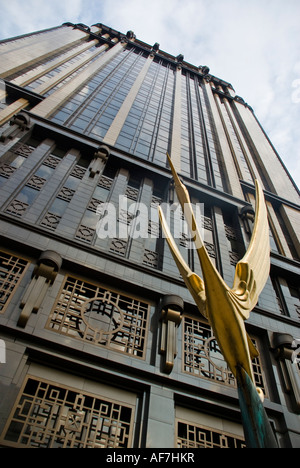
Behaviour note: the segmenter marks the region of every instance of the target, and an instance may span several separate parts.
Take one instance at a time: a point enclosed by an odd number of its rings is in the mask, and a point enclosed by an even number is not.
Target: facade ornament
[[[201,72],[203,76],[207,76],[209,74],[210,70],[208,66],[201,66],[201,65],[198,67],[200,72]]]
[[[175,189],[189,228],[202,269],[203,279],[190,269],[180,252],[167,224],[162,208],[159,206],[159,217],[169,247],[179,271],[200,312],[209,322],[225,360],[237,381],[241,413],[247,446],[254,448],[265,448],[278,447],[270,424],[263,406],[263,393],[261,389],[256,388],[252,361],[259,353],[246,332],[245,323],[256,304],[269,276],[270,266],[270,248],[268,218],[267,209],[262,188],[256,180],[256,211],[255,222],[252,237],[246,253],[236,266],[234,282],[232,289],[227,285],[211,260],[197,225],[187,189],[179,179],[169,155],[167,156],[175,184]]]
[[[28,285],[20,304],[22,310],[17,325],[24,328],[26,325],[31,313],[37,313],[44,299],[48,289],[54,282],[62,263],[62,259],[60,255],[53,251],[44,251],[41,255],[33,272],[31,281]]]
[[[90,33],[90,27],[82,23],[78,23],[74,25],[74,29],[80,29],[85,31],[86,32]]]
[[[105,145],[101,145],[96,151],[94,154],[94,158],[91,163],[89,169],[89,173],[90,171],[89,177],[94,178],[96,174],[101,174],[104,168],[106,162],[110,153],[110,149],[106,146]]]
[[[279,363],[284,392],[290,396],[290,401],[294,412],[300,414],[300,378],[298,365],[299,365],[300,360],[298,356],[300,351],[300,340],[294,340],[290,334],[275,332],[272,335],[272,349],[275,357]]]
[[[252,206],[246,206],[242,207],[239,213],[240,216],[242,220],[245,230],[248,235],[251,235],[252,231],[252,226],[254,222],[255,218],[255,212]]]
[[[175,58],[176,62],[182,63],[184,59],[184,55],[180,54]]]
[[[6,129],[4,130],[0,136],[0,140],[1,142],[5,142],[6,140],[10,140],[18,136],[19,134],[29,130],[31,122],[29,116],[25,113],[21,112],[21,113],[15,115],[10,121],[10,126]]]
[[[136,39],[136,36],[133,31],[129,30],[126,34],[127,39],[132,40],[132,41]]]
[[[177,332],[182,320],[182,316],[184,305],[183,299],[181,297],[174,295],[167,295],[163,297],[161,307],[161,320],[162,324],[161,331],[160,354],[164,355],[163,370],[164,372],[169,374],[172,370],[174,365],[174,360],[177,355],[177,346],[178,334]]]

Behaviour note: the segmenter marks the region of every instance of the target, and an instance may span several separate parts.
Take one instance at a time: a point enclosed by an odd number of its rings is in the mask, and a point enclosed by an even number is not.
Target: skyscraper
[[[244,447],[244,441],[235,379],[228,369],[207,322],[200,315],[181,278],[161,232],[157,212],[158,204],[165,207],[180,251],[192,269],[201,276],[201,268],[190,243],[189,232],[179,210],[166,155],[168,151],[198,213],[207,250],[227,284],[232,284],[236,264],[243,255],[251,238],[255,203],[255,178],[260,181],[265,193],[270,225],[271,265],[270,278],[246,327],[260,354],[253,363],[256,383],[265,393],[265,407],[280,447],[300,447],[300,376],[298,350],[300,343],[299,235],[300,225],[298,189],[258,121],[252,108],[238,96],[231,84],[211,74],[207,66],[195,66],[160,49],[160,44],[147,45],[130,31],[124,34],[102,24],[87,25],[66,23],[61,26],[1,41],[0,136],[0,351],[1,397],[0,442],[3,447],[181,448]]]

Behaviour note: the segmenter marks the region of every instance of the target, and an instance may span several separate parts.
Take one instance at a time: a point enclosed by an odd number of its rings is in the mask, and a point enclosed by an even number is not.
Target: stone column
[[[117,54],[126,46],[126,43],[121,43],[119,42],[110,49],[103,55],[102,55],[81,72],[72,80],[71,80],[63,86],[58,89],[31,110],[32,113],[43,118],[48,118],[66,102],[73,94],[93,77],[97,73]]]
[[[170,155],[176,171],[179,173],[181,170],[181,97],[182,79],[182,75],[181,71],[182,67],[179,65],[177,66],[176,75],[175,88],[174,107],[172,127],[172,133]]]

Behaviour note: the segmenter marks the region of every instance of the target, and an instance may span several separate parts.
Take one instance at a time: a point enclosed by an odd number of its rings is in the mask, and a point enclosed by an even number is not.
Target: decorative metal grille
[[[0,165],[0,176],[5,177],[3,178],[8,178],[15,172],[16,168],[6,163],[4,163]]]
[[[67,187],[62,187],[62,188],[58,194],[57,197],[58,198],[68,202],[70,202],[75,192],[76,191]]]
[[[121,209],[119,212],[118,222],[120,222],[125,224],[130,225],[130,224],[134,218],[134,215],[125,210]]]
[[[47,180],[43,178],[36,175],[33,175],[29,181],[27,182],[26,186],[31,187],[37,190],[41,190],[46,181]]]
[[[17,144],[12,150],[14,154],[17,154],[22,156],[26,158],[34,151],[35,147],[25,144]]]
[[[236,240],[238,240],[239,237],[237,232],[233,227],[226,225],[224,225],[226,237],[229,239]]]
[[[76,165],[73,169],[70,175],[76,178],[81,179],[82,179],[86,171],[86,169],[85,168],[78,165]]]
[[[31,146],[24,144],[19,144],[19,143],[13,147],[10,151],[11,154],[20,156],[25,159],[32,153],[35,148]],[[1,163],[0,166],[0,176],[4,177],[5,178],[9,178],[17,169],[17,167],[15,167],[14,163],[8,164],[10,163]],[[15,159],[15,155],[12,159],[11,155],[9,159],[11,161]]]
[[[129,186],[128,185],[125,192],[125,196],[130,199],[134,201],[136,201],[138,200],[139,190]]]
[[[185,248],[188,248],[191,244],[191,239],[186,233],[182,232],[179,241],[179,245]]]
[[[100,187],[104,188],[108,190],[110,190],[113,182],[113,179],[102,175],[103,176],[100,176],[99,180],[97,185]]]
[[[212,219],[206,216],[203,216],[202,218],[203,228],[210,231],[213,231],[213,228]]]
[[[61,160],[61,159],[52,155],[49,155],[45,160],[43,163],[43,165],[45,165],[54,169],[57,167]]]
[[[147,323],[150,305],[141,301],[68,276],[63,285],[58,299],[51,313],[46,327],[58,333],[66,335],[101,346],[137,357],[144,358],[144,354],[146,345]]]
[[[215,247],[214,245],[205,241],[204,243],[209,256],[210,256],[210,257],[215,259],[216,258],[216,254]]]
[[[212,333],[211,327],[207,324],[195,319],[188,317],[184,317],[183,334],[183,352],[184,356],[183,361],[183,371],[205,379],[210,379],[222,384],[236,387],[236,381],[225,361],[215,338]],[[252,361],[255,380],[256,385],[263,390],[267,397],[267,390],[259,356]]]
[[[19,396],[2,437],[2,443],[13,447],[56,448],[130,448],[133,423],[133,410],[131,406],[108,400],[102,397],[84,392],[58,384],[28,376],[23,390]]]
[[[27,261],[11,255],[7,254],[3,252],[0,252],[0,313],[4,313],[6,306],[7,306],[12,295],[22,278],[28,265]]]
[[[230,434],[219,431],[215,429],[180,421],[177,421],[177,447],[180,448],[246,448],[246,446],[243,438]]]
[[[24,214],[29,206],[30,205],[26,203],[16,199],[14,200],[13,200],[7,208],[6,211],[7,212],[14,215],[21,216]]]
[[[233,251],[229,251],[230,264],[234,266],[239,262],[240,258],[240,257],[239,253]]]
[[[127,240],[123,240],[118,238],[113,238],[115,239],[112,239],[109,249],[110,252],[120,255],[124,256],[126,252],[127,244]]]
[[[88,206],[87,209],[91,211],[100,213],[102,214],[103,209],[104,211],[104,206],[105,206],[104,202],[96,198],[92,198],[90,201]]]
[[[153,195],[151,201],[151,207],[156,208],[162,203],[162,199]]]
[[[76,233],[75,238],[83,241],[89,243],[91,243],[94,237],[95,231],[96,230],[92,228],[84,225],[80,225]]]
[[[156,268],[158,267],[159,255],[157,252],[146,249],[144,251],[143,260],[143,264],[146,265]]]
[[[41,222],[41,225],[49,229],[55,230],[60,222],[61,216],[54,214],[50,212],[47,212],[47,213]]]

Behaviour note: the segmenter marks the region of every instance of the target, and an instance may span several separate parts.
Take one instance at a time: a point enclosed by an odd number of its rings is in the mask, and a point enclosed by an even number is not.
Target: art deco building
[[[254,361],[255,380],[265,393],[265,408],[281,448],[300,447],[300,375],[296,340],[300,338],[299,241],[300,223],[299,191],[249,105],[236,94],[231,84],[211,74],[207,66],[196,66],[186,62],[183,55],[174,56],[135,37],[132,30],[124,34],[104,25],[68,24],[0,41],[0,242],[0,318],[1,358],[0,444],[4,447],[94,447],[208,448],[245,446],[236,383],[225,363],[207,322],[200,314],[186,288],[160,230],[156,206],[170,207],[170,224],[177,229],[176,243],[191,268],[201,276],[201,268],[190,243],[185,223],[176,214],[176,197],[166,156],[168,150],[196,208],[202,206],[202,225],[206,248],[225,281],[231,286],[237,261],[243,257],[251,236],[255,199],[254,180],[259,179],[264,190],[270,222],[271,268],[269,279],[245,327],[261,353]]]

